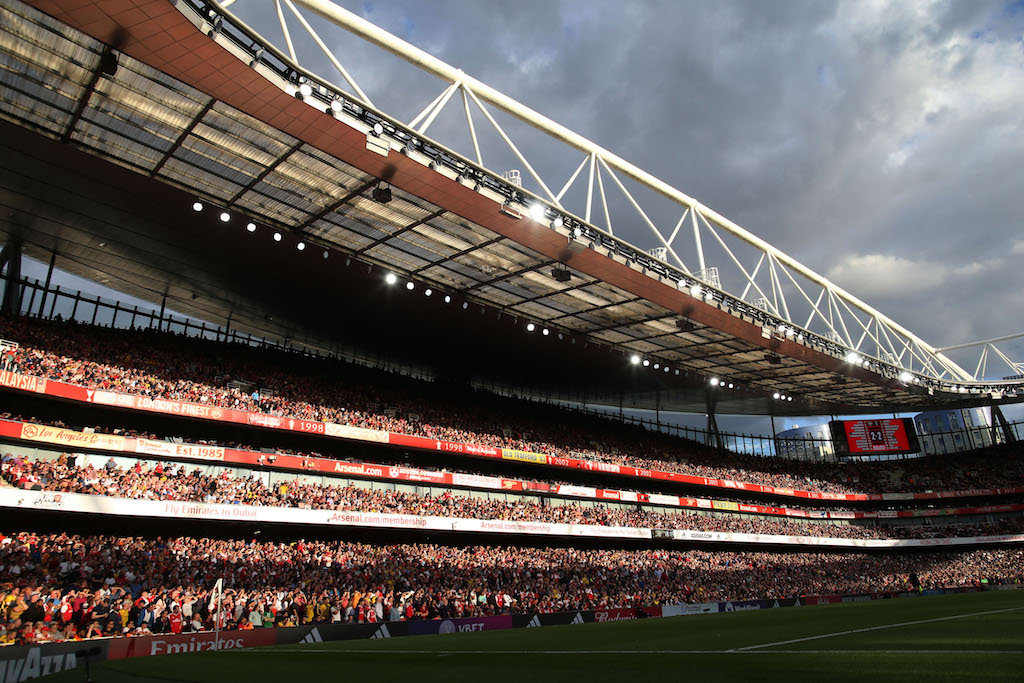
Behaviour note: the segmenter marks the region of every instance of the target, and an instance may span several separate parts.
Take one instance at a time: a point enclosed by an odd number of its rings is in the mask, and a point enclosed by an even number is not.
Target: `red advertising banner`
[[[217,637],[214,632],[204,632],[192,634],[172,634],[110,639],[108,659],[119,659],[135,657],[192,652],[234,649],[272,645],[276,644],[276,633],[274,629],[222,631]]]

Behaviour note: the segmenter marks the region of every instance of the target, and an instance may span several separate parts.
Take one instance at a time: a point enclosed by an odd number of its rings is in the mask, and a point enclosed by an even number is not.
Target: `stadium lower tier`
[[[193,405],[191,416],[210,418],[210,412],[239,411],[247,424],[267,426],[292,418],[323,435],[328,424],[342,433],[352,429],[372,430],[378,439],[394,435],[423,438],[449,445],[458,452],[510,451],[536,463],[551,458],[667,472],[717,480],[837,495],[867,492],[983,489],[1017,485],[1022,473],[1020,457],[1007,458],[1005,453],[984,457],[937,457],[893,465],[812,463],[717,452],[695,442],[601,418],[459,387],[453,389],[331,360],[146,331],[117,330],[22,318],[0,319],[0,336],[21,344],[4,354],[4,367],[9,371],[69,384],[104,394],[118,407],[137,408],[158,398]],[[0,385],[26,389],[17,377]]]
[[[723,600],[779,599],[799,596],[875,592],[978,585],[984,582],[1020,583],[1024,576],[1024,548],[962,552],[867,555],[678,552],[674,551],[417,545],[370,545],[338,541],[299,541],[290,544],[202,538],[155,538],[23,533],[0,534],[0,641],[6,644],[98,637],[212,630],[218,610],[212,593],[217,580],[224,579],[219,627],[242,629],[315,623],[391,621],[631,607]]]
[[[81,456],[84,464],[75,464],[63,454],[55,460],[30,460],[4,455],[0,470],[3,480],[18,489],[80,495],[56,501],[41,498],[40,508],[57,503],[66,507],[74,501],[95,497],[111,501],[99,507],[117,511],[118,501],[165,501],[199,503],[211,507],[192,507],[201,515],[204,510],[219,511],[225,506],[237,506],[238,520],[257,515],[259,508],[291,508],[382,515],[377,522],[415,528],[456,529],[460,521],[497,520],[508,522],[507,529],[558,534],[561,527],[598,537],[652,538],[653,530],[713,532],[735,534],[791,537],[788,542],[801,543],[801,539],[897,539],[980,538],[1024,533],[1024,517],[1019,515],[992,522],[966,525],[885,527],[821,521],[794,521],[728,513],[693,514],[633,504],[580,503],[565,499],[499,494],[492,498],[477,492],[447,489],[437,496],[389,487],[371,488],[369,482],[348,482],[345,486],[311,482],[306,477],[235,476],[229,469],[210,474],[203,468],[177,463],[146,463],[137,460],[132,467],[122,468],[110,457],[101,466],[88,460],[103,460],[102,456]],[[339,521],[359,524],[360,516],[342,514]],[[121,514],[131,514],[135,509],[121,504]],[[3,496],[0,504],[9,504]]]

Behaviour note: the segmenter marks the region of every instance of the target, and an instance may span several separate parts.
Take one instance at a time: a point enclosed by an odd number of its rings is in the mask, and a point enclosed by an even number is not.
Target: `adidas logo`
[[[527,628],[537,627],[543,626],[542,625],[539,619],[539,615],[534,615],[533,617],[527,625]]]
[[[319,632],[317,627],[313,627],[315,628],[303,638],[300,642],[305,644],[322,643],[323,640]]]
[[[382,624],[378,630],[371,636],[371,639],[391,638],[391,635],[388,629],[386,624]]]
[[[585,623],[581,613],[577,612],[575,616],[570,623],[571,624],[581,624]]]

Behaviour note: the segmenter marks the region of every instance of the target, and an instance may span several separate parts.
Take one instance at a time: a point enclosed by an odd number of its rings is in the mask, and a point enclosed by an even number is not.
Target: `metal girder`
[[[276,159],[241,189],[228,201],[227,206],[230,207],[240,200],[245,194],[252,190],[269,175],[301,148],[305,143],[300,140],[294,144],[283,154]]]
[[[149,173],[150,177],[155,177],[194,130],[195,128],[212,109],[216,102],[216,98],[210,98],[199,114],[197,114],[175,140],[175,141]]]

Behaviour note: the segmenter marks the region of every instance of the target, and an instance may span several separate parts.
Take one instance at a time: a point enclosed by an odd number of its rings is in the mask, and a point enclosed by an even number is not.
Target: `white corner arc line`
[[[757,649],[827,638],[858,633],[874,631],[913,625],[966,618],[1020,610],[1024,607],[1009,608],[927,619],[856,629],[817,635],[757,645],[736,648],[732,651],[739,652]]]

